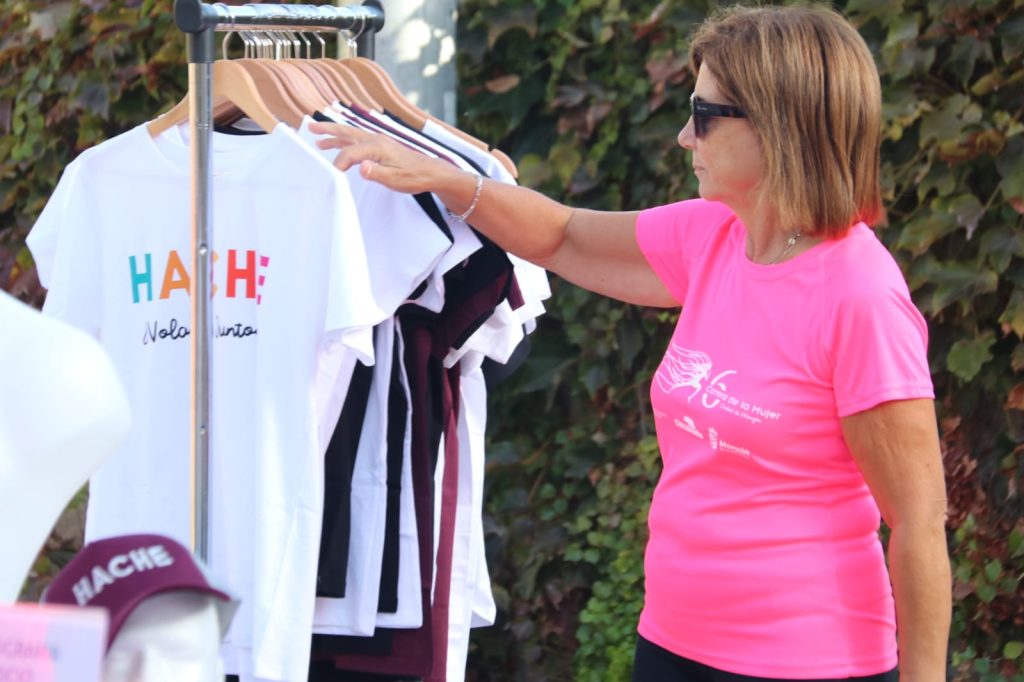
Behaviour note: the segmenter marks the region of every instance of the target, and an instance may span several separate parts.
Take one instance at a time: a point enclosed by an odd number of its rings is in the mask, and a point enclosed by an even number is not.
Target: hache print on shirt
[[[190,328],[180,322],[175,318],[171,318],[165,327],[161,327],[159,321],[147,323],[143,338],[143,345],[155,343],[159,340],[167,340],[176,341],[186,339],[191,333]],[[258,330],[254,327],[243,323],[221,324],[220,319],[215,317],[214,328],[214,337],[219,338],[229,337],[234,338],[246,338],[257,334]]]
[[[270,260],[268,256],[259,256],[255,250],[228,249],[225,278],[227,298],[240,298],[255,299],[257,306],[262,302],[262,290],[266,283],[266,273]],[[154,301],[154,284],[153,253],[145,253],[138,257],[130,255],[128,261],[133,304]],[[158,300],[168,300],[174,290],[182,290],[187,297],[191,292],[191,277],[181,258],[176,250],[170,250],[165,261]],[[162,340],[179,341],[188,338],[191,329],[176,318],[172,318],[163,326],[158,319],[146,324],[142,342],[144,346]],[[257,328],[240,322],[223,324],[216,317],[214,328],[215,338],[245,338],[257,334]],[[215,250],[211,255],[211,261],[214,265],[210,290],[212,297],[219,293],[216,264],[220,257]]]
[[[242,298],[255,299],[258,304],[262,303],[262,289],[266,283],[266,270],[269,266],[270,257],[258,255],[255,250],[228,249],[225,278],[227,298]],[[154,284],[153,253],[145,253],[139,257],[129,256],[129,269],[133,303],[150,302],[154,300]],[[190,296],[191,278],[187,268],[176,250],[171,250],[166,257],[161,280],[159,299],[168,299],[173,291],[180,290]],[[216,265],[220,255],[214,250],[210,255],[213,268],[210,292],[213,297],[219,293]],[[244,254],[244,263],[240,263],[239,254]],[[239,283],[244,284],[244,290],[239,288]]]

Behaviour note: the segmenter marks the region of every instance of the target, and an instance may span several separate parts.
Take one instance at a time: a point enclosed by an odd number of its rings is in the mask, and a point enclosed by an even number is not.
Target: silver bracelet
[[[474,196],[467,210],[460,215],[454,214],[451,210],[446,208],[446,211],[449,217],[456,221],[465,222],[473,212],[477,205],[481,195],[484,179],[482,175],[476,175],[476,184]]]

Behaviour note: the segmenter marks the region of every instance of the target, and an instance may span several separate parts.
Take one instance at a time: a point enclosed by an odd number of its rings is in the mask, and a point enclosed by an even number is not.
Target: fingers
[[[328,136],[317,139],[317,146],[323,149],[342,148],[355,144],[368,142],[379,136],[375,133],[369,132],[350,126],[337,123],[321,122],[311,122],[308,129],[314,134]]]
[[[359,129],[352,126],[334,122],[313,121],[309,125],[310,131],[318,135],[330,135],[332,136],[358,140],[361,137],[371,136],[374,134]]]
[[[337,123],[315,122],[308,127],[315,135],[325,135],[315,142],[320,149],[339,149],[333,163],[342,172],[358,166],[363,177],[401,192],[424,192],[431,174],[430,158],[420,151],[394,141],[385,135]]]
[[[339,170],[346,171],[352,167],[367,161],[371,161],[375,163],[380,163],[384,161],[378,148],[370,144],[362,143],[342,148],[334,160],[334,164]]]
[[[317,139],[317,145],[322,149],[341,148],[372,139],[373,134],[352,127],[336,124],[312,123],[309,128],[313,133],[326,136]],[[329,125],[331,129],[324,129]]]
[[[381,161],[382,152],[379,145],[379,135],[343,124],[326,122],[312,122],[309,126],[310,131],[318,135],[326,135],[315,142],[320,149],[339,149],[341,153],[335,158],[334,165],[342,171],[346,171],[353,166],[369,159],[377,162]]]

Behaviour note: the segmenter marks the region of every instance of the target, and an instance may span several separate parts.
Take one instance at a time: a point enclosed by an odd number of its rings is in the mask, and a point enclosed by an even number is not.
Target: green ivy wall
[[[936,384],[950,499],[949,542],[955,577],[954,623],[950,646],[951,680],[1024,680],[1024,503],[1020,491],[1024,469],[1024,0],[849,1],[836,3],[857,25],[874,52],[882,74],[885,106],[884,183],[891,224],[879,233],[896,255],[931,329],[930,361]],[[648,400],[648,380],[669,337],[673,314],[612,303],[557,280],[527,366],[492,395],[485,526],[499,618],[496,626],[473,633],[470,680],[627,680],[643,594],[642,563],[647,505],[660,469]],[[631,210],[695,195],[695,182],[674,136],[685,122],[692,77],[686,67],[687,36],[714,3],[633,0],[462,0],[459,19],[460,127],[501,147],[517,161],[523,183],[578,206]],[[170,0],[74,2],[51,40],[28,30],[31,14],[52,4],[33,0],[0,0],[0,287],[37,306],[43,298],[23,239],[67,162],[79,152],[148,118],[182,96],[185,80],[183,43],[169,18]],[[82,513],[77,501],[41,554],[24,596],[33,598],[77,546],[74,518]]]

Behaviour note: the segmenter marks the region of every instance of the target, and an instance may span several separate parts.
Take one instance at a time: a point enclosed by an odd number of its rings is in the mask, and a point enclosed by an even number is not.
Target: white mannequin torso
[[[26,575],[39,550],[68,501],[128,433],[130,412],[124,390],[107,355],[93,338],[71,326],[45,316],[0,291],[0,386],[4,387],[0,394],[0,535],[5,541],[4,559],[0,564],[0,604],[16,601]]]

